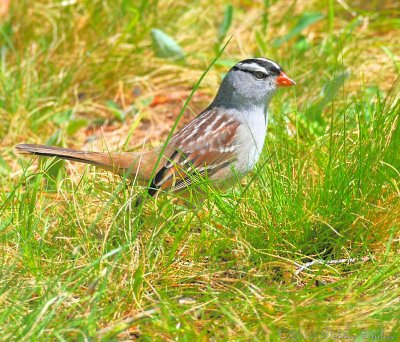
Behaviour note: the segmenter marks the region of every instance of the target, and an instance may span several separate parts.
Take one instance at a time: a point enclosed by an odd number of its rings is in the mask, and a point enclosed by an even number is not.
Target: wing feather
[[[158,191],[171,190],[176,191],[184,189],[206,177],[210,179],[220,171],[225,168],[230,168],[231,164],[236,160],[237,151],[236,138],[237,130],[240,123],[227,115],[216,114],[213,110],[199,116],[189,125],[184,128],[171,139],[168,148],[170,155],[165,156],[167,161],[156,174],[149,189],[149,195],[154,196]]]

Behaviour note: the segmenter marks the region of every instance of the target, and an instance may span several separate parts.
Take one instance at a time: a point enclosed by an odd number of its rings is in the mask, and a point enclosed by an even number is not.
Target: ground
[[[396,1],[365,2],[319,1],[200,1],[67,1],[4,2],[0,10],[0,80],[0,142],[0,247],[1,251],[0,340],[176,340],[399,340],[400,163],[399,86],[400,7]],[[236,186],[225,192],[206,187],[204,204],[188,207],[175,203],[171,196],[162,196],[138,209],[132,205],[143,190],[122,178],[91,167],[49,160],[39,161],[17,155],[13,147],[20,142],[52,144],[72,148],[94,150],[133,151],[145,145],[150,148],[162,142],[181,113],[180,128],[210,103],[225,72],[238,60],[262,55],[277,60],[297,83],[295,88],[278,92],[273,100],[266,144],[259,166]],[[172,49],[162,55],[156,29],[172,38],[161,40]],[[199,80],[221,50],[225,49],[197,87]],[[182,111],[191,93],[195,92],[186,110]],[[305,269],[300,267],[313,260],[317,262]]]

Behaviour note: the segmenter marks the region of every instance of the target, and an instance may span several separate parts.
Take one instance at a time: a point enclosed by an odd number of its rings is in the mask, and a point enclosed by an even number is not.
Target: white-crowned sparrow
[[[214,100],[205,110],[171,138],[167,144],[152,151],[131,153],[108,153],[80,151],[50,146],[27,144],[20,144],[15,147],[20,153],[54,157],[91,164],[119,173],[130,172],[131,178],[149,182],[152,173],[154,176],[147,194],[154,196],[158,191],[171,190],[177,191],[186,188],[204,175],[210,180],[219,183],[228,183],[251,170],[258,160],[263,147],[266,134],[268,114],[268,105],[278,87],[292,86],[296,83],[287,76],[276,62],[265,58],[255,58],[244,60],[236,64],[225,76]],[[159,155],[163,150],[163,156],[159,160]],[[158,159],[160,164],[155,168]]]

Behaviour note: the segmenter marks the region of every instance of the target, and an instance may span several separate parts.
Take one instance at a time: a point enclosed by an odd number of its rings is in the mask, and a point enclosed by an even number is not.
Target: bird
[[[157,148],[148,151],[117,153],[83,151],[44,145],[28,144],[20,144],[15,147],[19,153],[39,156],[52,157],[94,165],[118,174],[125,174],[141,183],[148,185],[147,194],[152,197],[165,192],[178,192],[196,185],[205,177],[218,187],[229,186],[253,169],[261,154],[267,133],[268,113],[268,106],[278,88],[292,86],[296,84],[283,70],[278,63],[270,59],[258,57],[243,60],[234,65],[227,73],[223,79],[215,97],[209,106],[178,132],[172,135],[171,138]]]

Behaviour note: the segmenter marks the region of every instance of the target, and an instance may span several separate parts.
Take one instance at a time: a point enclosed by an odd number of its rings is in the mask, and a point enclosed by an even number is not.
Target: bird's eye
[[[267,77],[268,76],[264,73],[260,71],[257,71],[252,74],[258,79],[263,79]]]

